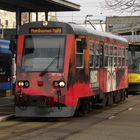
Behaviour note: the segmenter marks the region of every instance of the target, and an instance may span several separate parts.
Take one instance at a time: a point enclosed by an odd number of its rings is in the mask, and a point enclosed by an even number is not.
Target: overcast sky
[[[105,8],[105,0],[69,0],[69,1],[79,4],[81,7],[81,11],[77,12],[61,12],[57,13],[58,19],[59,21],[72,22],[80,23],[84,23],[84,22],[86,15],[93,15],[92,19],[97,19],[104,20],[105,22],[105,17],[108,16],[116,16],[131,15],[127,13],[119,13],[114,11],[108,10],[110,9]]]

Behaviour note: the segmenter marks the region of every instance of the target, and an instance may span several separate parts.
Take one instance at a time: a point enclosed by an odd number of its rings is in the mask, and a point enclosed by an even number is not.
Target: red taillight
[[[43,86],[44,82],[43,84],[43,81],[37,81],[38,86],[41,86],[39,87]]]

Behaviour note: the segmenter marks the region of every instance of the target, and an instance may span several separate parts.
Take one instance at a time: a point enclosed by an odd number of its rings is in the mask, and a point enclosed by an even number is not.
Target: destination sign
[[[30,33],[37,34],[50,33],[62,33],[62,28],[58,27],[54,27],[46,28],[42,27],[44,28],[30,28]]]

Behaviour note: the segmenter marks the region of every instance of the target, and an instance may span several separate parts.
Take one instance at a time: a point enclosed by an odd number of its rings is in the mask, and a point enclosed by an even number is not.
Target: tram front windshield
[[[65,36],[52,36],[54,35],[46,36],[42,36],[36,35],[38,36],[26,36],[25,39],[23,55],[22,64],[22,68],[24,71],[33,72],[41,72],[45,70],[47,67],[47,71],[56,72],[62,72],[63,70],[64,57],[65,41]]]
[[[128,56],[129,60],[128,63],[129,61],[128,66],[129,72],[136,73],[140,73],[140,46],[131,46],[129,47]]]

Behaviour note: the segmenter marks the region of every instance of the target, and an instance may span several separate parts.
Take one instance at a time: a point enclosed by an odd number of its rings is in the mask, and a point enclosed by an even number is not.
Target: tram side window
[[[99,47],[99,55],[100,63],[100,67],[103,67],[103,44],[100,44]]]
[[[113,46],[111,44],[109,47],[109,66],[113,66]]]
[[[91,39],[90,43],[89,56],[89,67],[92,68],[94,67],[94,60],[95,62],[94,57],[94,43]]]
[[[104,66],[107,67],[108,65],[108,45],[105,45],[104,48]]]
[[[125,48],[122,48],[122,66],[125,66]]]
[[[123,65],[121,64],[122,62],[121,63],[122,59],[122,50],[119,46],[118,51],[118,66],[119,66]]]
[[[100,66],[100,54],[99,47],[100,49],[99,44],[99,43],[96,42],[95,46],[96,44],[96,53],[95,62],[95,66],[98,67]]]
[[[125,53],[126,62],[126,66],[128,66],[128,62],[129,64],[128,59],[128,48],[126,48]]]
[[[76,39],[76,67],[79,68],[83,68],[84,64],[84,57],[83,59],[84,53],[82,45],[82,40],[80,39]]]
[[[95,59],[96,61],[96,65],[94,66],[98,67],[102,67],[103,65],[103,45],[102,44],[96,43],[96,55]]]
[[[113,53],[114,55],[114,66],[117,66],[117,47],[115,45]]]

